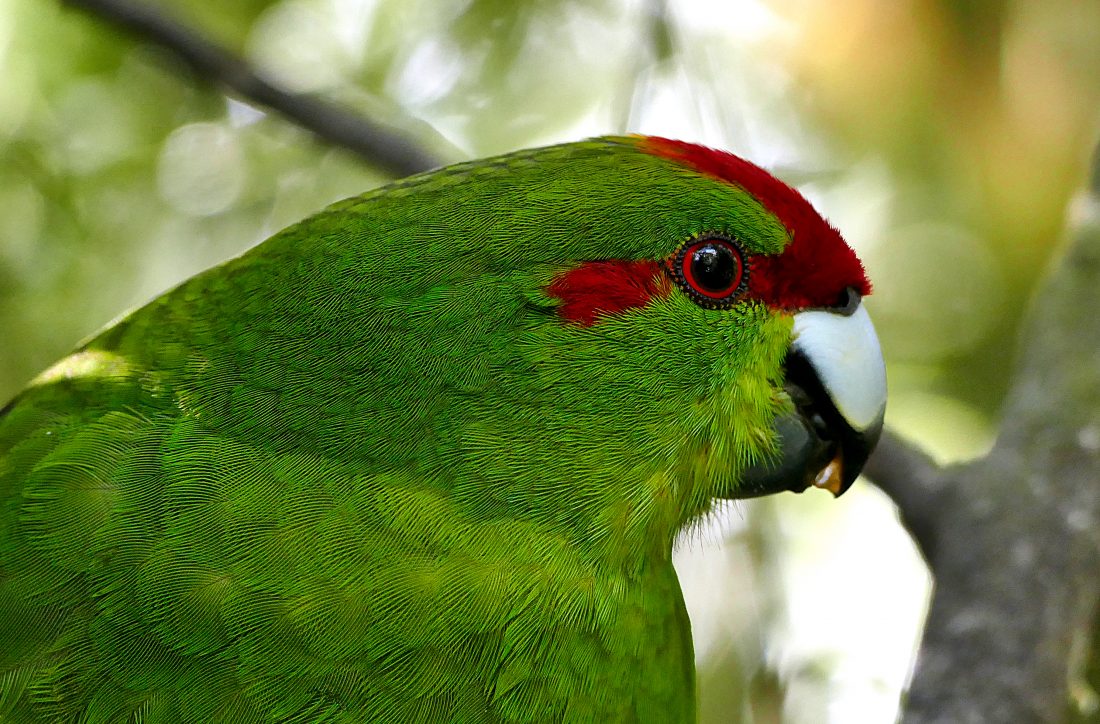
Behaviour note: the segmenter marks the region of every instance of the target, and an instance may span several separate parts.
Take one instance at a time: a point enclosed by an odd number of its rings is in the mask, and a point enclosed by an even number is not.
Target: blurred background
[[[886,422],[944,462],[980,455],[991,443],[1017,340],[1013,334],[1033,290],[1063,238],[1100,129],[1100,3],[1089,0],[391,0],[145,0],[227,46],[285,89],[322,95],[399,129],[445,162],[610,132],[654,133],[701,142],[748,156],[804,190],[864,258],[877,291],[868,301],[888,362],[891,400]],[[385,183],[387,173],[241,100],[228,100],[164,50],[122,35],[114,26],[48,0],[0,0],[0,401],[6,400],[42,368],[123,311],[333,201]],[[695,629],[702,722],[893,722],[914,654],[929,591],[928,573],[887,499],[869,484],[859,484],[838,503],[816,493],[729,505],[683,537],[677,555]]]

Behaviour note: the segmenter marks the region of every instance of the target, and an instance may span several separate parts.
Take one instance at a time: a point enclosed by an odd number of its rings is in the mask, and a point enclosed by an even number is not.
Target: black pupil
[[[691,274],[696,283],[705,290],[711,292],[724,292],[729,290],[735,281],[737,273],[737,262],[731,249],[724,245],[715,243],[708,243],[693,251],[690,263]]]

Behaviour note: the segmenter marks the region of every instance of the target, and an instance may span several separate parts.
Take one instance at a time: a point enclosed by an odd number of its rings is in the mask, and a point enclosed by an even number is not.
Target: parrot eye
[[[739,245],[734,239],[714,234],[708,235],[684,245],[672,260],[670,271],[675,279],[697,304],[707,308],[722,309],[732,307],[748,285],[743,254]]]

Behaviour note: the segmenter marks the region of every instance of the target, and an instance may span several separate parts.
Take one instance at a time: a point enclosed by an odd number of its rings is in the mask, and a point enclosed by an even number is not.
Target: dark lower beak
[[[836,313],[814,310],[796,315],[795,339],[785,361],[785,389],[793,404],[793,410],[775,421],[779,444],[774,457],[750,467],[743,474],[738,497],[751,497],[789,490],[799,493],[811,486],[823,488],[838,496],[847,490],[858,476],[881,435],[885,405],[885,374],[877,339],[865,311],[859,306],[858,299],[854,309]]]

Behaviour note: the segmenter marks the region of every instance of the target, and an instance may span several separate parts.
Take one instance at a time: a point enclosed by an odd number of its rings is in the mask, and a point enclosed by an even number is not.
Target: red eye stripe
[[[583,263],[558,275],[545,289],[549,296],[559,299],[561,303],[557,310],[560,318],[586,326],[594,325],[601,318],[644,306],[653,298],[666,296],[671,288],[666,276],[662,274],[658,263],[650,260],[598,260]]]

